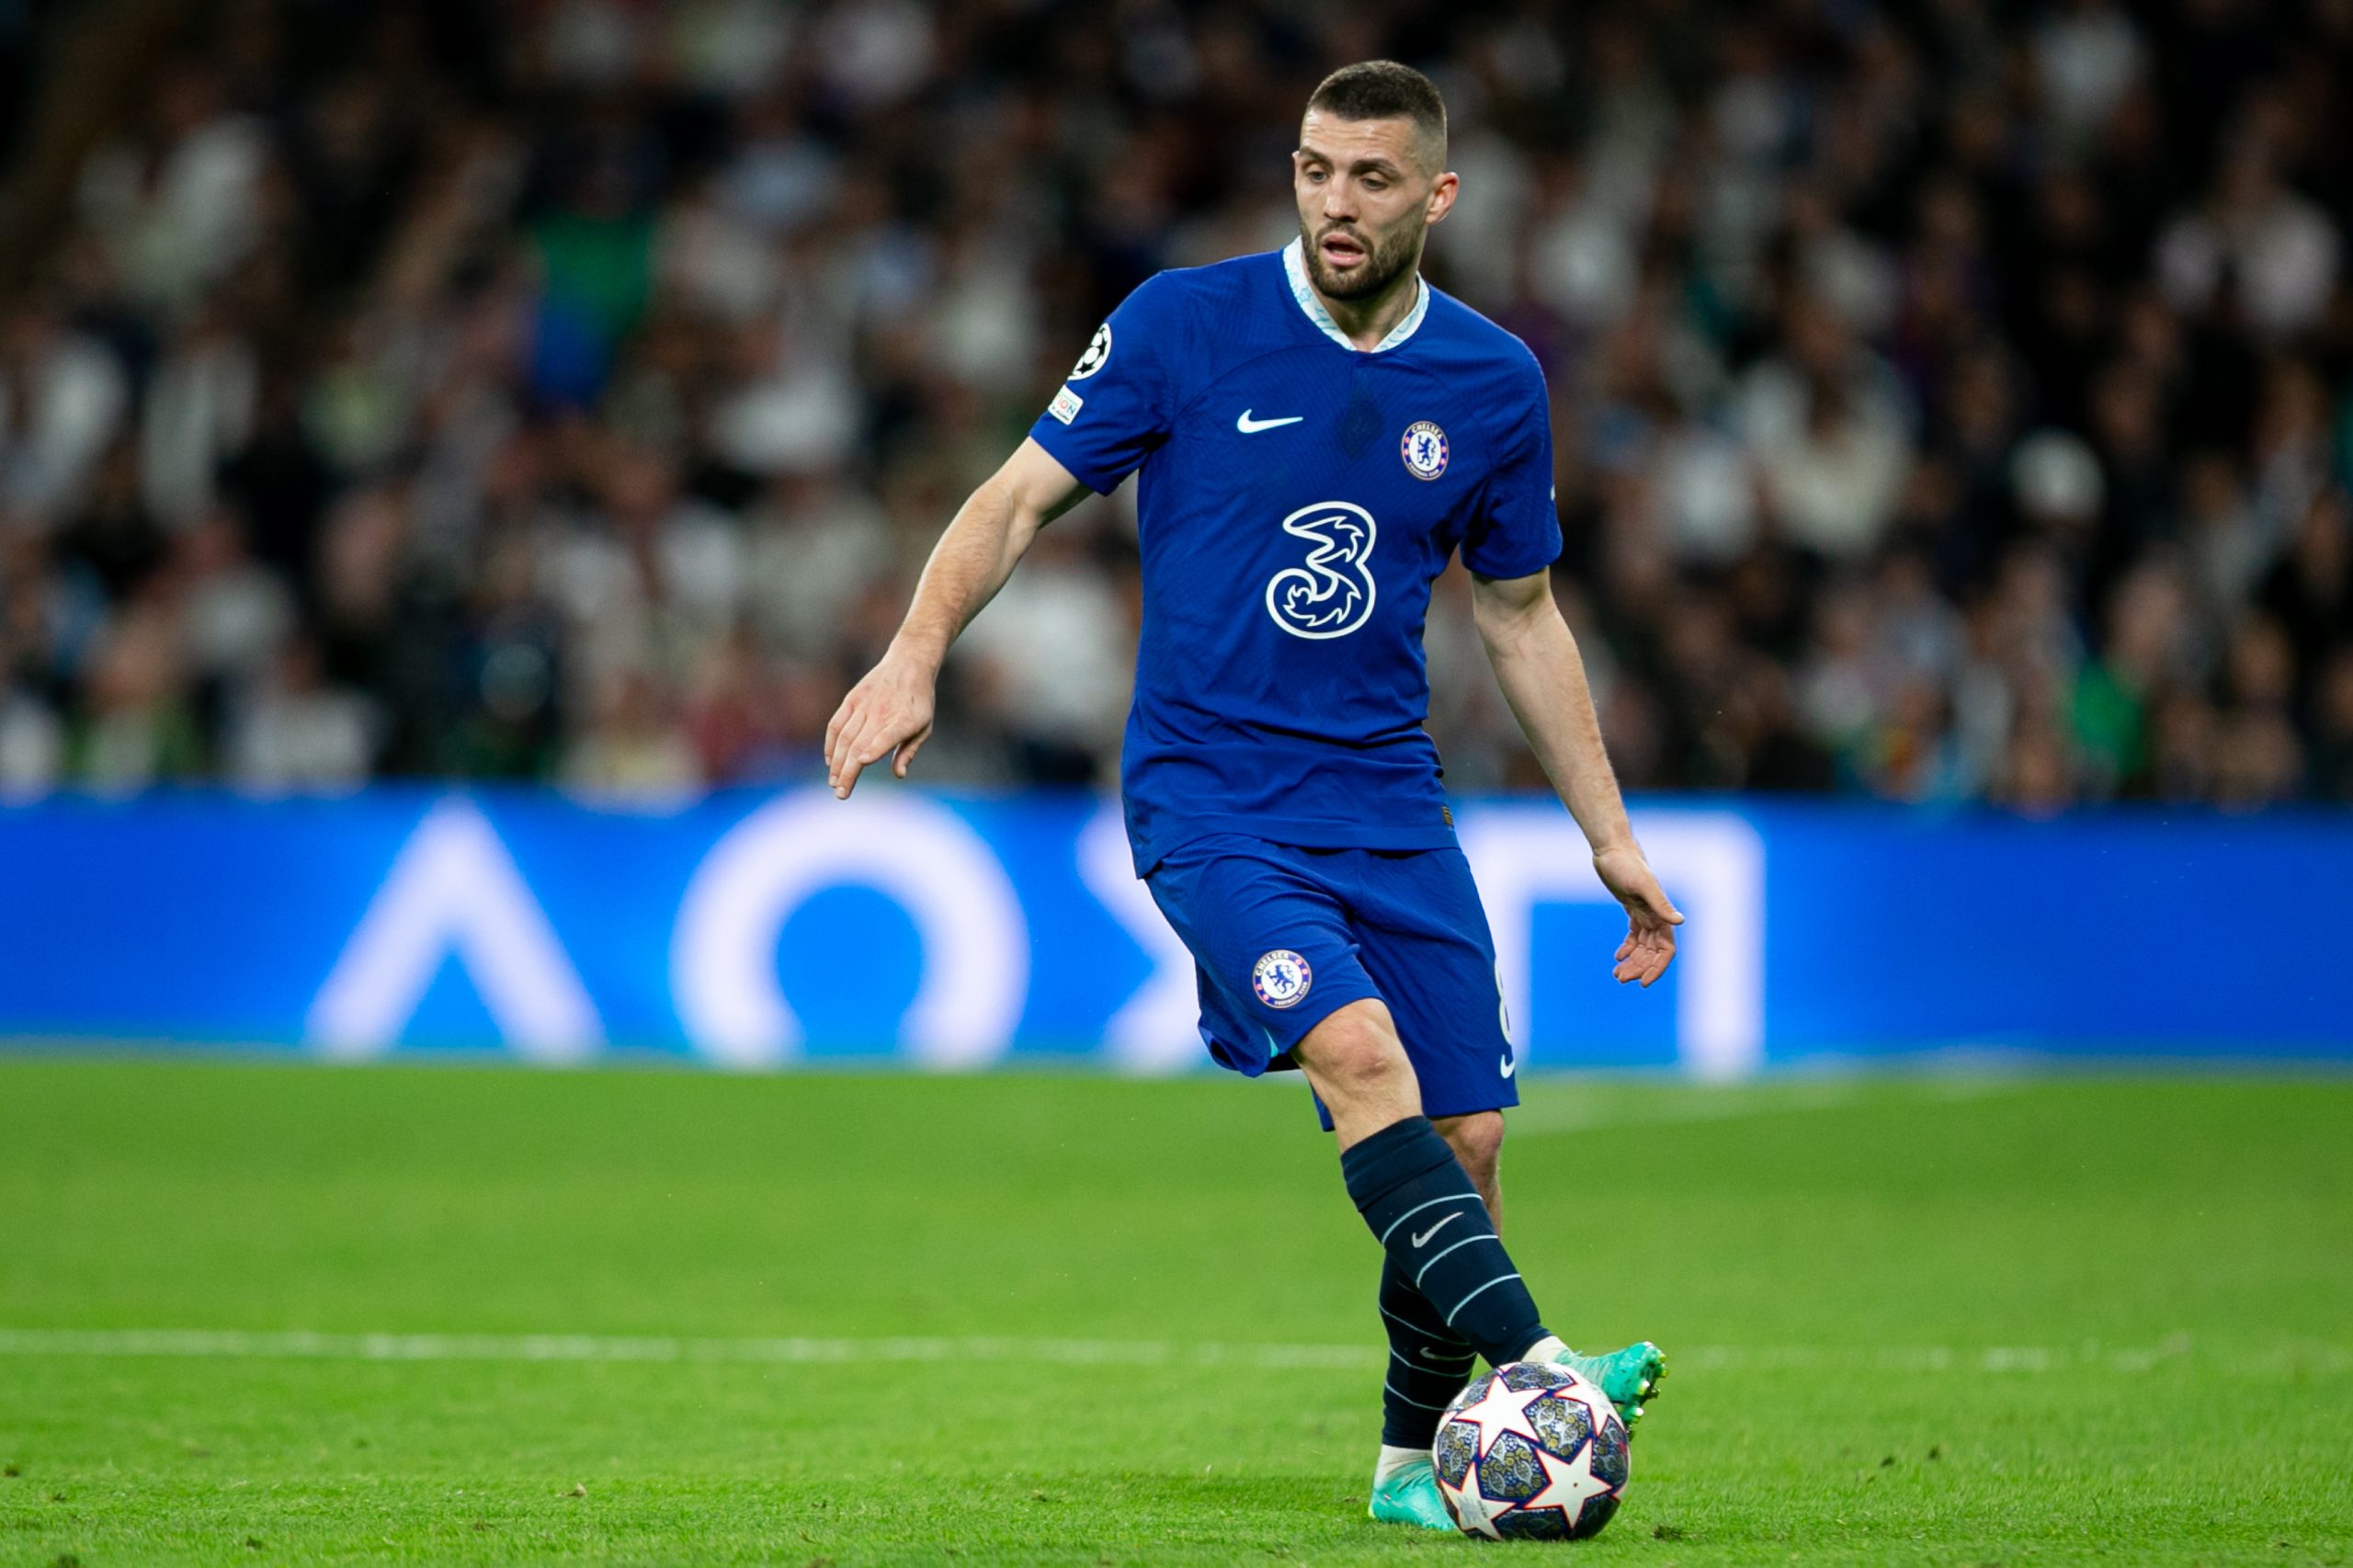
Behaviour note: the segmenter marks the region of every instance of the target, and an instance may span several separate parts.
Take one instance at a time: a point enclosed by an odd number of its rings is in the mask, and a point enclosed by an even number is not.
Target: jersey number
[[[1347,502],[1331,501],[1302,507],[1282,520],[1282,530],[1312,545],[1303,563],[1277,572],[1267,584],[1266,606],[1276,625],[1293,635],[1314,640],[1336,638],[1356,631],[1369,619],[1375,601],[1375,583],[1368,565],[1377,534],[1374,519],[1364,508]]]

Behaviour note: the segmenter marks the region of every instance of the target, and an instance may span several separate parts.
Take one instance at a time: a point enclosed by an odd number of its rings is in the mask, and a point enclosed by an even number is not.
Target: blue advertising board
[[[841,804],[824,790],[716,794],[659,810],[603,807],[541,791],[381,788],[341,798],[259,801],[205,791],[156,791],[120,801],[60,796],[0,809],[0,1039],[255,1046],[339,1057],[489,1048],[552,1062],[650,1051],[752,1070],[829,1058],[887,1056],[944,1069],[1063,1058],[1156,1073],[1200,1066],[1191,964],[1131,871],[1115,803],[1079,796],[961,797],[885,786]],[[1824,1057],[2015,1050],[2073,1055],[2353,1057],[2353,814],[2105,812],[2043,821],[1822,804],[1671,801],[1637,804],[1636,824],[1656,869],[1689,919],[1676,970],[1649,993],[1614,985],[1608,970],[1623,923],[1596,881],[1575,825],[1550,801],[1490,800],[1460,808],[1461,834],[1496,929],[1502,996],[1524,1057],[1537,1066],[1662,1066],[1719,1079]]]

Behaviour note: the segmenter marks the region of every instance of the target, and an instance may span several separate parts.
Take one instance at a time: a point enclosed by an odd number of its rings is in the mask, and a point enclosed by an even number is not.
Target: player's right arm
[[[921,578],[909,613],[885,656],[849,693],[828,726],[825,747],[829,781],[837,798],[847,800],[863,768],[888,756],[901,778],[933,726],[935,683],[951,642],[1005,583],[1040,528],[1090,491],[1108,494],[1165,439],[1176,398],[1166,356],[1186,340],[1185,295],[1164,273],[1140,286],[1101,326],[1032,431],[1002,469],[973,494],[942,536]]]
[[[1040,528],[1088,494],[1088,489],[1035,439],[1026,439],[1001,468],[972,494],[943,533],[922,574],[909,611],[883,658],[849,691],[826,728],[825,755],[830,785],[838,800],[848,798],[862,769],[890,756],[894,775],[902,778],[933,727],[936,681],[952,641],[1004,585]]]

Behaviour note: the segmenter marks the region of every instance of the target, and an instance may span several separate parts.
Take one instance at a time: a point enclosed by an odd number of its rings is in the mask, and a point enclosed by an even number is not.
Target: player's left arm
[[[1474,618],[1501,688],[1543,768],[1592,846],[1596,871],[1629,915],[1629,934],[1615,954],[1614,978],[1650,985],[1665,973],[1676,951],[1675,927],[1685,918],[1669,902],[1635,838],[1605,748],[1579,649],[1552,595],[1549,570],[1522,576],[1498,579],[1472,574]]]

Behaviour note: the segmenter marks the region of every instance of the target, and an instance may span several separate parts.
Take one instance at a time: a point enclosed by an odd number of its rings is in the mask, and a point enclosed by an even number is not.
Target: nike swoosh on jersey
[[[1515,1060],[1507,1055],[1500,1059],[1499,1072],[1504,1078],[1510,1078],[1515,1074],[1517,1063]]]
[[[1416,1233],[1411,1238],[1413,1246],[1416,1249],[1420,1248],[1441,1229],[1454,1219],[1461,1217],[1462,1211],[1458,1210],[1449,1214],[1432,1225],[1426,1231]]]
[[[1303,421],[1304,416],[1291,416],[1254,421],[1251,410],[1245,410],[1237,417],[1236,429],[1242,433],[1253,433]]]

